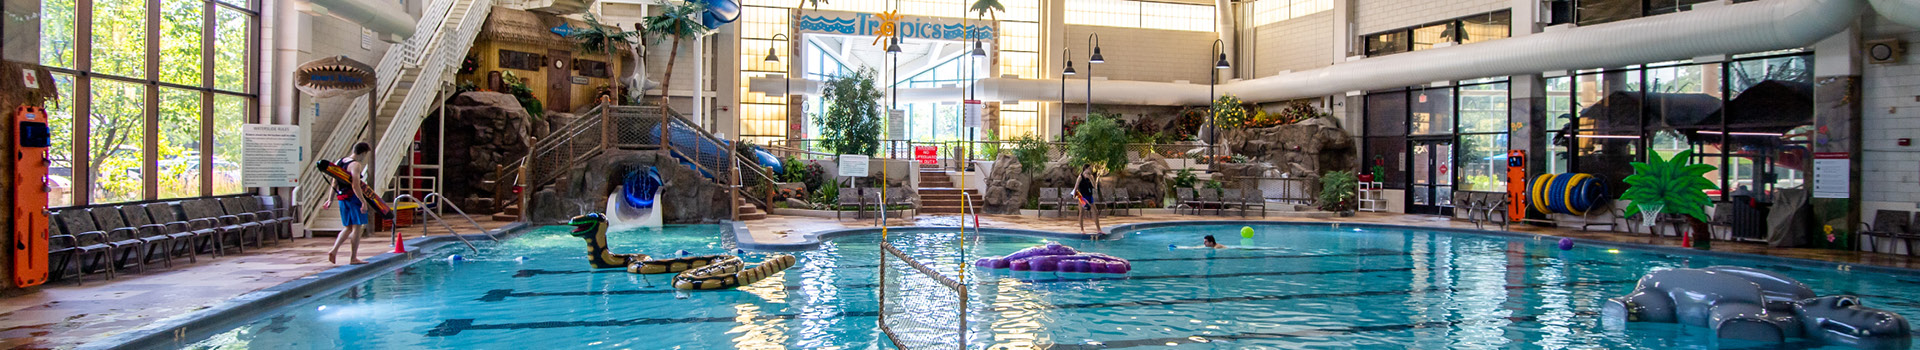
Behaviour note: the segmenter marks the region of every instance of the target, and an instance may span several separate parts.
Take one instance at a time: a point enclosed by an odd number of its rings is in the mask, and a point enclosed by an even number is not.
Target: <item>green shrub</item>
[[[1333,171],[1323,174],[1320,179],[1322,189],[1318,195],[1319,208],[1326,211],[1343,212],[1353,210],[1356,204],[1354,200],[1357,195],[1357,178],[1353,172],[1347,171]]]

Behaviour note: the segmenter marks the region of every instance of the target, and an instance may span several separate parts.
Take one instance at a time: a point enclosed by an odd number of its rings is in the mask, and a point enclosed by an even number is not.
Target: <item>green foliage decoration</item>
[[[544,114],[544,108],[542,103],[533,94],[532,90],[525,81],[510,71],[503,71],[502,77],[502,81],[504,85],[504,92],[514,96],[530,116],[536,121],[541,119]]]
[[[833,78],[827,82],[823,92],[827,107],[824,113],[815,116],[815,123],[821,126],[822,146],[836,154],[848,154],[871,155],[877,153],[883,120],[879,102],[884,96],[877,86],[874,77],[876,73],[870,69],[862,69],[854,74]]]
[[[1096,113],[1084,124],[1078,127],[1077,131],[1068,141],[1068,159],[1075,168],[1091,165],[1098,172],[1103,170],[1107,173],[1117,172],[1127,165],[1127,154],[1125,146],[1127,139],[1126,132],[1113,117]]]
[[[1221,128],[1239,128],[1244,126],[1251,116],[1243,106],[1243,102],[1234,95],[1229,94],[1217,97],[1212,104],[1213,118],[1215,125]]]
[[[668,105],[673,72],[677,63],[682,40],[706,36],[711,31],[701,21],[700,17],[706,10],[706,0],[691,0],[682,2],[665,2],[655,6],[661,9],[658,14],[644,18],[645,36],[656,39],[671,38],[671,49],[665,75],[661,81],[661,105]]]
[[[1022,167],[1022,172],[1028,175],[1035,175],[1042,171],[1048,159],[1048,144],[1033,135],[1029,134],[1020,137],[1015,140],[1014,156]]]
[[[1320,209],[1329,211],[1342,212],[1353,210],[1357,204],[1354,200],[1357,196],[1357,176],[1351,171],[1331,171],[1323,174],[1320,179],[1321,189],[1318,195],[1318,205]]]
[[[638,31],[624,31],[616,26],[609,26],[601,23],[593,13],[589,12],[584,15],[587,25],[581,28],[575,28],[568,38],[573,40],[578,51],[589,54],[600,54],[607,53],[611,49],[635,45],[635,38],[643,34]]]
[[[1636,174],[1626,177],[1623,181],[1630,186],[1621,198],[1632,202],[1625,210],[1626,215],[1631,216],[1639,213],[1641,205],[1658,204],[1664,205],[1663,212],[1689,216],[1704,222],[1710,220],[1704,208],[1711,204],[1711,199],[1705,194],[1706,190],[1718,189],[1714,182],[1703,175],[1718,169],[1714,166],[1705,164],[1692,164],[1692,150],[1684,150],[1667,159],[1662,159],[1658,153],[1650,154],[1648,162],[1632,162]]]

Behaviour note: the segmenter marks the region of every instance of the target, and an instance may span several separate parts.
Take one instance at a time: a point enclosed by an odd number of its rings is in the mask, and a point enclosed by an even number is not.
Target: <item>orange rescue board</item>
[[[49,277],[48,246],[49,241],[47,208],[49,187],[47,150],[51,137],[45,110],[39,107],[21,106],[14,112],[15,134],[12,141],[16,143],[15,170],[13,182],[14,209],[13,250],[13,282],[19,287],[28,287],[45,283]]]

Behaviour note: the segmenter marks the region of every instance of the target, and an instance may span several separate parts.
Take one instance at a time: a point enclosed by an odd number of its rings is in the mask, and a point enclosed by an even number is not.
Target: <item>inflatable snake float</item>
[[[607,222],[603,214],[589,213],[572,218],[567,225],[575,227],[569,234],[585,240],[588,246],[588,260],[594,269],[625,267],[630,274],[653,274],[676,273],[673,284],[678,289],[703,290],[730,288],[753,283],[789,268],[795,264],[796,259],[789,255],[775,255],[756,265],[749,267],[738,257],[726,255],[711,255],[664,259],[654,259],[644,254],[616,254],[609,251],[606,236]]]

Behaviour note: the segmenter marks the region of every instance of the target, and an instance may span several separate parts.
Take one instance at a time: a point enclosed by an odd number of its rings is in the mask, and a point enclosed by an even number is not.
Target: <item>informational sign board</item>
[[[1850,179],[1852,175],[1850,168],[1850,154],[1845,152],[1820,152],[1814,154],[1813,194],[1814,198],[1850,198]]]
[[[373,46],[375,32],[370,29],[363,27],[362,30],[360,40],[360,45],[363,50],[371,50]]]
[[[23,69],[22,74],[23,84],[26,89],[40,89],[40,82],[37,76],[37,71],[33,69]]]
[[[869,172],[869,157],[865,155],[858,155],[844,154],[839,156],[839,161],[837,175],[849,177],[865,177]]]
[[[293,187],[301,170],[302,154],[300,144],[300,129],[295,125],[244,124],[243,129],[243,153],[241,161],[241,169],[244,187]]]
[[[905,110],[890,110],[888,118],[888,131],[889,139],[894,140],[902,140],[907,138],[906,130]]]
[[[938,164],[937,156],[938,152],[938,146],[915,146],[914,151],[914,156],[917,161],[922,164]]]
[[[975,128],[981,127],[984,108],[984,104],[979,100],[966,100],[964,104],[964,127]]]
[[[589,82],[588,77],[582,76],[571,76],[571,83],[574,85],[587,85]]]

